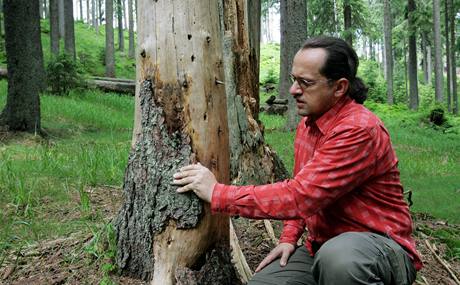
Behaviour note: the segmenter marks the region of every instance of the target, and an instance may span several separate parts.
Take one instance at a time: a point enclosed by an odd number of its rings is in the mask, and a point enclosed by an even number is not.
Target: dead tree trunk
[[[224,81],[221,39],[219,31],[218,1],[188,1],[186,6],[182,1],[161,0],[157,1],[139,0],[139,52],[137,56],[137,78],[139,83],[133,145],[125,175],[124,190],[124,203],[115,222],[118,241],[117,263],[124,274],[143,278],[154,284],[235,284],[236,277],[229,258],[228,217],[210,214],[208,205],[204,205],[192,194],[177,194],[171,185],[172,175],[180,167],[196,160],[209,167],[215,174],[218,180],[225,183],[229,182],[228,130],[226,110],[225,89],[220,82]]]
[[[228,122],[229,126],[231,173],[232,184],[263,184],[268,183],[286,178],[287,172],[276,154],[265,144],[261,129],[253,117],[250,106],[253,98],[254,86],[257,82],[253,80],[250,55],[248,46],[250,37],[248,33],[247,16],[245,7],[247,0],[238,0],[234,1],[223,1],[224,26],[224,48],[225,84],[227,96]]]

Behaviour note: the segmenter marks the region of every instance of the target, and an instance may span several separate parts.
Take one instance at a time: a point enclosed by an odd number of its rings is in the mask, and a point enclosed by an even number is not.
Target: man
[[[262,261],[249,284],[411,284],[415,280],[416,270],[420,269],[422,264],[411,235],[412,223],[408,207],[403,198],[403,191],[397,167],[398,161],[391,145],[389,134],[379,119],[362,105],[368,90],[356,75],[359,61],[354,50],[343,40],[330,37],[318,37],[307,40],[294,57],[291,75],[293,83],[289,91],[296,100],[298,114],[303,116],[296,133],[294,178],[270,185],[252,186],[231,186],[219,184],[209,170],[199,164],[184,167],[174,175],[174,184],[179,185],[178,192],[194,191],[201,199],[211,203],[212,211],[253,218],[271,218],[285,220],[279,245]],[[296,243],[306,227],[308,231],[306,246],[296,247]]]

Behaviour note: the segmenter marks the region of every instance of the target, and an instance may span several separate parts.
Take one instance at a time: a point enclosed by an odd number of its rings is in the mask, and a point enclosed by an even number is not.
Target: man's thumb
[[[283,251],[280,261],[280,265],[283,266],[285,266],[287,263],[289,257],[289,253],[287,251]]]

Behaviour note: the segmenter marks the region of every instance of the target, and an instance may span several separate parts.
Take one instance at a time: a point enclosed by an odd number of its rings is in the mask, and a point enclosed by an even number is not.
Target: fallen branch
[[[230,219],[230,244],[232,249],[232,253],[233,261],[242,282],[246,284],[253,274],[247,263],[246,259],[239,245],[239,241],[234,229],[232,221]]]
[[[428,248],[435,257],[438,262],[446,269],[452,278],[454,282],[458,285],[460,285],[460,281],[459,280],[455,274],[450,268],[449,264],[437,254],[428,240],[425,240],[425,243]]]
[[[275,247],[278,243],[278,239],[275,236],[274,230],[270,221],[268,220],[264,220],[264,224],[267,232],[274,246],[275,244]]]

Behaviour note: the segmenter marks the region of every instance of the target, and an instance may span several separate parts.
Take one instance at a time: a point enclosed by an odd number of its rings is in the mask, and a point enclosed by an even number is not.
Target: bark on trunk
[[[456,61],[456,40],[455,29],[456,31],[455,13],[451,12],[453,11],[454,4],[453,0],[447,0],[450,8],[449,11],[451,11],[450,16],[450,36],[451,40],[450,45],[451,45],[450,50],[450,57],[452,60],[451,69],[452,79],[451,77],[452,84],[452,88],[453,100],[452,105],[453,105],[452,109],[454,114],[458,115],[458,110],[459,108],[458,103],[457,84]]]
[[[254,119],[257,121],[259,117],[259,108],[260,104],[259,91],[260,48],[261,28],[261,0],[252,0],[250,1],[246,0],[247,19],[248,19],[247,27],[249,34],[249,57],[251,72],[254,76],[250,79],[254,81],[253,82],[252,98],[254,98],[255,102],[253,109],[252,108]]]
[[[134,17],[133,10],[133,2],[132,0],[128,0],[128,7],[129,27],[129,44],[128,57],[130,58],[134,58],[135,49],[134,42],[134,20],[133,15]]]
[[[80,15],[80,19],[83,23],[83,0],[79,0]]]
[[[415,15],[414,15],[416,8],[414,0],[408,0],[408,14],[409,36],[409,40],[408,44],[409,48],[409,66],[408,64],[409,69],[410,95],[409,105],[410,109],[416,110],[419,104],[418,91],[417,68],[417,59],[416,38]]]
[[[65,35],[65,18],[64,5],[64,1],[66,0],[58,0],[58,11],[59,17],[58,15],[59,23],[59,37],[62,39],[64,39]]]
[[[4,21],[3,4],[3,0],[0,0],[0,35],[1,41],[0,46],[3,50],[4,45],[3,47],[4,41],[3,42],[4,35]]]
[[[43,8],[44,2],[43,4],[44,0],[39,0],[39,17],[42,18],[44,13],[43,12]]]
[[[306,1],[302,0],[280,0],[280,8],[281,26],[280,24],[281,34],[280,61],[280,77],[279,84],[280,98],[288,99],[288,112],[287,116],[286,129],[290,130],[294,130],[300,120],[300,116],[297,114],[297,110],[295,100],[289,92],[290,85],[289,74],[292,68],[292,62],[296,53],[301,47],[307,36],[307,18]]]
[[[121,0],[117,0],[117,11],[118,29],[118,38],[119,42],[118,49],[120,51],[124,51],[124,45],[123,26],[123,21],[122,4]]]
[[[423,56],[423,60],[422,65],[424,76],[424,84],[429,84],[428,67],[428,60],[427,43],[426,34],[423,32],[420,33],[421,39],[421,51]]]
[[[8,78],[8,90],[6,106],[0,116],[0,125],[7,125],[9,130],[17,131],[40,132],[40,107],[39,92],[43,90],[44,74],[43,58],[40,31],[39,0],[4,0],[5,32],[7,67],[9,71]]]
[[[98,14],[97,11],[96,0],[92,0],[92,15],[93,27],[95,28],[96,34],[99,34]]]
[[[91,18],[90,9],[90,0],[86,0],[86,22],[89,26],[91,22],[90,20]]]
[[[100,27],[103,23],[104,13],[102,9],[103,4],[102,0],[97,0],[98,12],[97,11],[98,18],[98,22]],[[113,15],[113,12],[112,13]]]
[[[114,52],[115,54],[114,41],[113,16],[113,0],[109,0],[105,2],[105,8],[106,20],[105,29],[106,39],[105,44],[106,42],[105,57],[105,75],[108,77],[115,77],[115,59]]]
[[[443,93],[443,80],[442,59],[441,42],[440,19],[440,0],[433,0],[433,13],[434,35],[434,52],[435,64],[434,62],[435,68],[435,98],[436,102],[444,102]]]
[[[448,0],[444,0],[445,6],[445,15],[444,13],[445,19],[445,27],[444,25],[445,30],[444,31],[446,51],[445,53],[446,55],[446,71],[447,75],[446,90],[447,108],[448,112],[451,112],[451,76],[452,78],[451,71],[451,64],[452,64],[450,56],[450,42],[449,35],[450,37],[449,28],[449,13],[451,13],[448,8]]]
[[[223,5],[224,49],[225,85],[227,97],[227,105],[230,145],[230,173],[232,184],[240,185],[269,183],[287,178],[287,172],[276,154],[265,144],[262,132],[252,114],[250,106],[256,87],[257,82],[254,78],[251,56],[249,52],[249,40],[247,20],[248,19],[245,8],[245,0],[237,0],[235,1],[223,1]]]
[[[130,155],[124,186],[125,200],[116,222],[118,245],[117,263],[124,273],[149,280],[154,284],[233,284],[236,279],[229,257],[228,217],[210,214],[208,205],[204,205],[192,194],[179,195],[171,185],[172,175],[179,167],[197,160],[211,169],[220,182],[229,183],[229,164],[227,123],[225,94],[224,86],[218,82],[224,81],[221,43],[217,1],[189,1],[187,6],[181,1],[156,1],[140,0],[139,5],[139,39],[140,51],[137,56],[137,78],[140,83],[137,101],[134,135],[135,142]],[[163,28],[159,34],[158,27]]]
[[[391,5],[390,0],[385,0],[384,3],[384,47],[385,45],[384,52],[384,56],[385,76],[387,83],[387,101],[390,105],[394,103],[393,88],[393,67],[392,44],[392,26]]]
[[[65,28],[65,37],[64,44],[66,53],[70,55],[75,60],[76,60],[75,39],[74,25],[73,8],[73,1],[71,0],[64,0]]]
[[[350,46],[352,46],[353,39],[352,22],[351,24],[352,15],[351,17],[352,13],[351,6],[349,0],[344,0],[344,31],[345,35],[344,36],[345,40],[349,43]]]
[[[51,50],[52,54],[56,55],[56,57],[59,53],[59,6],[58,1],[60,0],[50,0],[50,38]]]

